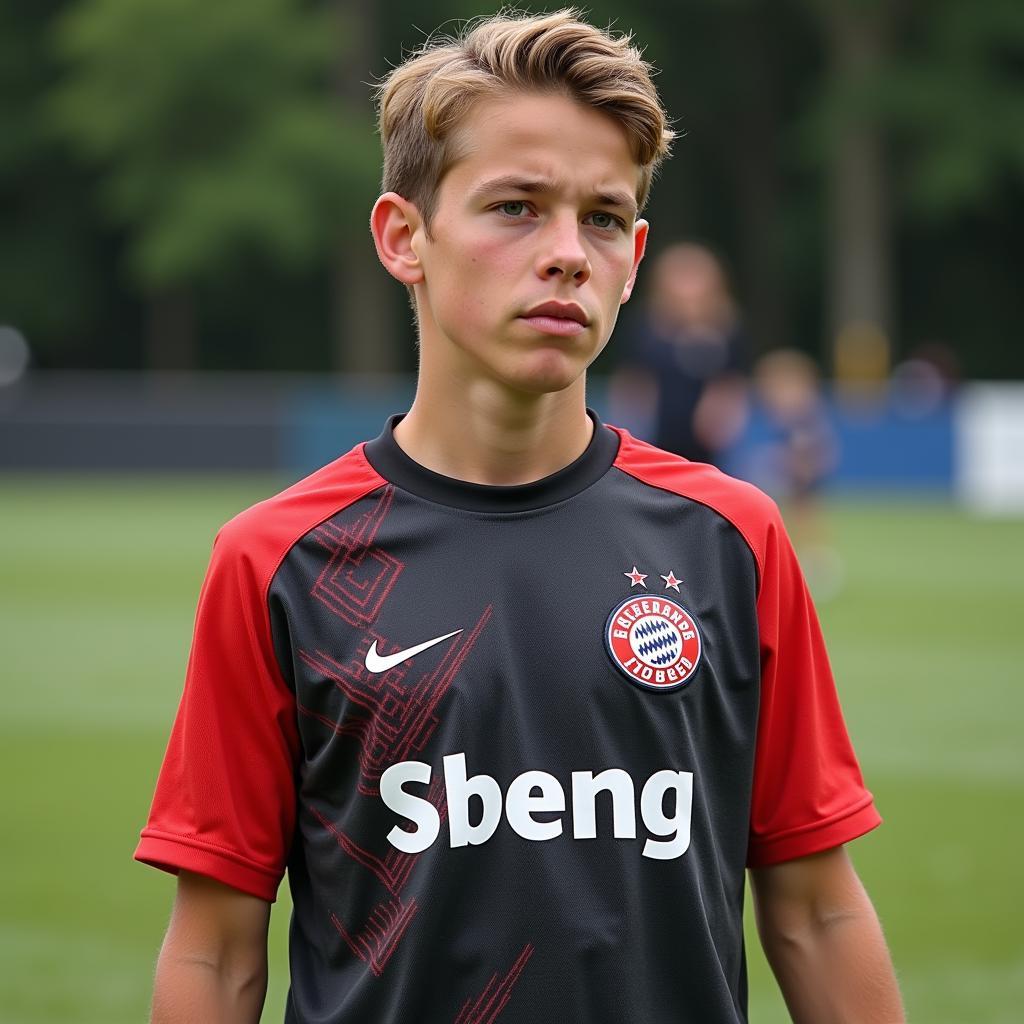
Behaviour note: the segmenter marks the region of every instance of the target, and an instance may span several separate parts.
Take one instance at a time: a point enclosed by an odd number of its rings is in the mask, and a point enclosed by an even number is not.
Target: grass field
[[[275,486],[264,478],[91,479],[0,477],[0,637],[3,647],[3,713],[0,717],[0,777],[4,778],[0,936],[0,1016],[6,1024],[136,1024],[146,1018],[153,964],[168,914],[174,880],[131,861],[180,690],[198,588],[216,525]],[[941,504],[843,504],[831,509],[832,526],[846,566],[846,585],[821,611],[852,736],[887,825],[850,847],[885,924],[912,1020],[921,1024],[1008,1024],[1024,1020],[1024,952],[1019,869],[1024,833],[1024,522],[977,521]],[[751,931],[751,1022],[774,1024],[788,1020]],[[286,894],[272,917],[272,974],[264,1020],[280,1022],[286,985]]]

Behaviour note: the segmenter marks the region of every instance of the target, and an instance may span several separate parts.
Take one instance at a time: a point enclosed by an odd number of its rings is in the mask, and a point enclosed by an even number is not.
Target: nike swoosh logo
[[[460,629],[420,644],[387,656],[380,656],[377,652],[377,643],[375,639],[365,656],[365,668],[370,672],[375,674],[384,672],[412,658],[433,646],[464,631]]]

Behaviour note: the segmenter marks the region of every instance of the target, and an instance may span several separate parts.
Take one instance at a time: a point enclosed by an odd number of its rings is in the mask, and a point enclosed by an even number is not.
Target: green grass
[[[5,781],[0,930],[0,1008],[7,1024],[118,1024],[146,1019],[154,962],[174,892],[171,878],[130,861],[177,703],[198,589],[216,526],[275,487],[273,480],[250,478],[115,479],[0,477],[0,637],[4,651],[3,713],[0,717],[0,772]],[[913,1021],[929,1024],[996,1024],[1020,1020],[1024,996],[1024,943],[1016,869],[1024,836],[1024,699],[1020,666],[1024,646],[1024,521],[977,521],[941,504],[842,504],[831,509],[830,524],[845,564],[845,585],[820,609],[851,732],[887,825],[851,846],[855,861],[880,911]],[[286,986],[287,887],[272,916],[271,983],[264,1020],[280,1022]],[[751,1021],[774,1024],[788,1020],[751,930]]]

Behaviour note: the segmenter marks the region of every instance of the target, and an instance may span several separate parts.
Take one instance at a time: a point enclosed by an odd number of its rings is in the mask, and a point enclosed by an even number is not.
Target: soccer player
[[[671,136],[647,66],[628,39],[598,30],[566,11],[543,17],[502,16],[477,22],[458,39],[430,43],[393,71],[379,94],[385,189],[371,215],[379,260],[413,294],[420,339],[419,385],[412,408],[389,419],[380,435],[221,528],[200,599],[185,689],[137,858],[178,874],[177,897],[156,970],[153,1021],[257,1021],[264,1001],[269,910],[286,867],[293,900],[286,1022],[349,1024],[733,1024],[747,1019],[742,917],[745,870],[751,870],[761,937],[795,1021],[816,1023],[901,1021],[900,1000],[878,920],[842,846],[880,823],[847,737],[814,610],[774,504],[754,488],[605,426],[585,405],[585,370],[603,348],[633,287],[649,228],[638,216]]]

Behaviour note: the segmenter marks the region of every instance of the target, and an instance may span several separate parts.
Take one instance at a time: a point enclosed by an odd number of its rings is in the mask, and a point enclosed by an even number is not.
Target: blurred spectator
[[[610,397],[615,418],[658,446],[697,461],[716,462],[742,426],[745,407],[745,367],[747,343],[720,263],[708,249],[689,242],[668,247],[653,261],[647,302],[638,317],[626,320],[620,332],[622,351],[620,366],[611,380]]]
[[[810,586],[818,598],[830,597],[841,583],[841,563],[828,537],[819,497],[823,485],[838,463],[838,443],[828,415],[817,366],[808,355],[793,349],[779,349],[761,357],[754,369],[754,403],[746,432],[749,444],[745,462],[737,467],[739,473],[772,495],[782,505],[791,536]]]
[[[936,412],[945,405],[958,385],[960,377],[959,361],[950,346],[941,342],[929,342],[917,346],[906,359],[894,368],[892,374],[892,400],[896,410],[909,418],[920,419]]]
[[[779,349],[759,358],[754,371],[755,416],[758,441],[752,448],[750,478],[779,501],[799,503],[815,494],[836,464],[836,440],[827,413],[816,364],[805,353],[792,349]]]

